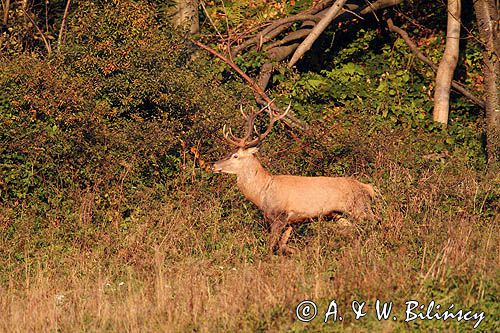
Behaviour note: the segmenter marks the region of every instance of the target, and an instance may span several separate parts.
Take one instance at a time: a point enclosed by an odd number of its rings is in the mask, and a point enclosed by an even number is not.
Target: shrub
[[[160,19],[151,6],[126,1],[115,5],[83,2],[75,12],[65,45],[57,56],[47,61],[24,55],[13,57],[0,65],[0,170],[0,200],[5,205],[21,205],[35,209],[37,216],[41,218],[56,214],[60,219],[79,196],[89,190],[96,192],[98,205],[95,209],[121,206],[119,214],[124,216],[130,210],[126,198],[143,186],[157,186],[167,188],[179,170],[183,150],[187,151],[191,148],[199,159],[200,140],[212,141],[213,134],[220,128],[219,123],[228,118],[228,110],[233,103],[230,96],[208,75],[209,71],[202,61],[190,62],[195,50],[178,36],[168,24]],[[102,222],[110,218],[95,213],[93,216]]]

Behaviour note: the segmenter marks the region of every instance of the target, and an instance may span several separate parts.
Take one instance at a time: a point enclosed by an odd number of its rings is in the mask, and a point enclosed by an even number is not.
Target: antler
[[[285,117],[291,108],[291,103],[287,108],[282,114],[275,116],[269,104],[256,112],[249,116],[244,113],[242,107],[239,108],[243,116],[246,120],[246,124],[245,133],[243,137],[239,138],[235,136],[232,132],[230,128],[226,129],[226,125],[224,125],[223,130],[223,135],[225,140],[229,143],[235,146],[242,148],[248,148],[253,147],[259,144],[271,131],[275,122]],[[264,133],[259,133],[255,127],[254,123],[257,116],[267,109],[270,117],[269,125]],[[250,138],[254,130],[256,131],[257,137],[249,141]]]

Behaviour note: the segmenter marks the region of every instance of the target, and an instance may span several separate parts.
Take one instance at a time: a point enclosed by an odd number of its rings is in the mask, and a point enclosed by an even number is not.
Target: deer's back
[[[370,199],[369,186],[349,177],[307,177],[287,175],[272,176],[272,181],[266,193],[265,208],[275,211],[280,211],[288,213],[297,221],[322,215],[327,215],[335,211],[340,212],[352,213],[353,207],[358,206],[364,206],[369,203]]]

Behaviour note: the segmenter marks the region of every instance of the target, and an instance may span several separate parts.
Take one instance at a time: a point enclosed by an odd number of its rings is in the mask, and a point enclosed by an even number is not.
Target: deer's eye
[[[234,158],[238,158],[238,155],[237,154],[233,154],[232,158],[233,157]]]

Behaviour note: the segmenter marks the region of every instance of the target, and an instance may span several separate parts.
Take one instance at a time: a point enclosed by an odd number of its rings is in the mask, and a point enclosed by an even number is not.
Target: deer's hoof
[[[286,256],[295,254],[297,251],[297,250],[289,246],[285,245],[278,250],[278,255]]]
[[[349,221],[346,219],[341,217],[337,220],[337,224],[339,227],[350,228],[354,227],[354,224]]]

